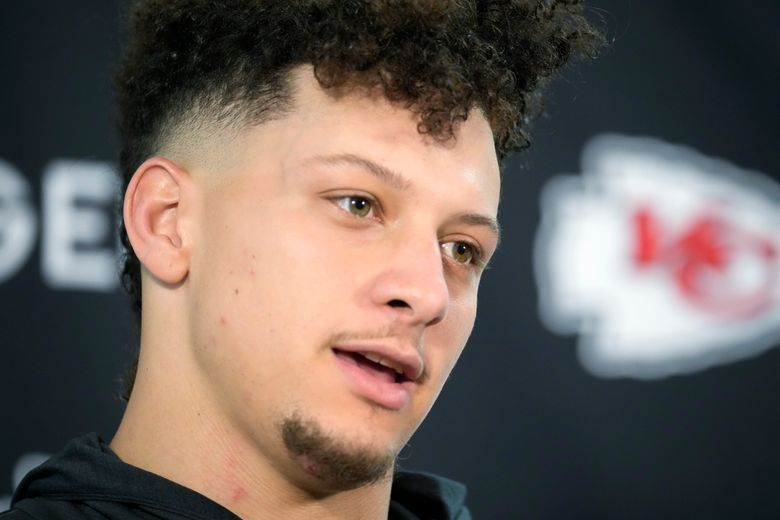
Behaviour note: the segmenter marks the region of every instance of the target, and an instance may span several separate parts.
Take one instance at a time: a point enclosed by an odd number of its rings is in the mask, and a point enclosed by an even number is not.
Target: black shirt
[[[28,473],[14,492],[11,511],[0,515],[0,520],[112,519],[235,520],[239,517],[210,499],[192,490],[165,478],[123,462],[95,432],[71,440],[62,451]],[[467,520],[471,518],[465,504],[466,489],[462,484],[427,473],[397,472],[393,481],[389,518],[396,520],[436,520],[440,519]]]

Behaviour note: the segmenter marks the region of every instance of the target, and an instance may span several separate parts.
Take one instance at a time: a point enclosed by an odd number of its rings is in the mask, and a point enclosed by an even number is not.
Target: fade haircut
[[[126,50],[115,78],[120,138],[120,167],[124,193],[135,170],[144,160],[165,150],[181,134],[204,128],[238,131],[284,115],[293,105],[289,71],[297,65],[310,64],[321,88],[378,88],[389,101],[398,103],[418,116],[418,131],[439,140],[451,139],[457,123],[464,121],[473,107],[482,111],[491,127],[499,160],[529,144],[528,123],[542,108],[540,90],[546,80],[573,56],[594,56],[603,38],[584,16],[582,2],[571,0],[138,0],[129,12]],[[141,299],[140,263],[129,242],[120,211],[120,238],[124,248],[122,285],[130,295],[136,320],[140,327]],[[129,400],[138,361],[137,352],[122,379],[121,399]]]

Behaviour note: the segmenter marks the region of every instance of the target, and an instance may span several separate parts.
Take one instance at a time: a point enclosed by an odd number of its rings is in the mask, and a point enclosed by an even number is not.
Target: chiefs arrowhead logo
[[[767,177],[700,154],[688,148],[668,144],[654,139],[607,135],[594,138],[584,147],[582,176],[555,177],[544,190],[542,198],[542,222],[536,239],[535,258],[542,321],[557,333],[579,333],[579,353],[585,367],[594,374],[609,377],[655,378],[690,372],[758,354],[780,342],[780,186]]]

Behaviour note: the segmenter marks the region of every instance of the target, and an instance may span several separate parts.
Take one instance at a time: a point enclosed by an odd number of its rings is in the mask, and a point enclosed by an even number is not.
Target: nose
[[[441,247],[437,240],[412,239],[408,237],[399,239],[392,244],[392,251],[384,251],[384,258],[381,263],[384,267],[374,281],[372,295],[373,304],[383,306],[393,314],[393,319],[409,326],[430,326],[440,322],[445,318],[450,304],[450,292],[445,275]]]

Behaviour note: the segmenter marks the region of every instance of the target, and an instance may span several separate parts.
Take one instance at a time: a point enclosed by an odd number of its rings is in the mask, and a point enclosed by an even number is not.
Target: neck
[[[240,517],[249,519],[282,518],[289,520],[319,518],[358,519],[387,518],[392,479],[389,477],[375,484],[343,492],[312,492],[297,483],[285,473],[285,468],[275,467],[263,449],[238,427],[212,396],[200,379],[189,350],[170,333],[176,329],[169,321],[152,342],[153,327],[145,327],[141,342],[141,353],[138,370],[131,398],[110,447],[124,462],[146,470],[183,485],[213,500]]]

